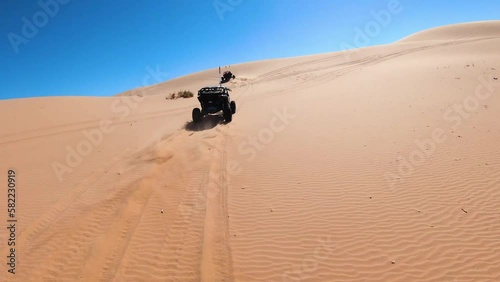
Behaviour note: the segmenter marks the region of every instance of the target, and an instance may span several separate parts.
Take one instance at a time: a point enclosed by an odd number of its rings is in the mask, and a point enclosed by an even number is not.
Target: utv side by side
[[[235,79],[235,75],[230,71],[225,71],[222,76],[221,79],[220,83],[224,83],[230,81],[231,79]]]
[[[203,117],[210,114],[214,114],[218,113],[222,110],[224,119],[227,123],[232,121],[232,116],[236,111],[236,103],[230,100],[229,91],[231,91],[229,88],[220,86],[214,86],[212,87],[206,87],[199,89],[197,97],[200,103],[201,108],[194,108],[192,112],[192,117],[194,123],[200,122]]]

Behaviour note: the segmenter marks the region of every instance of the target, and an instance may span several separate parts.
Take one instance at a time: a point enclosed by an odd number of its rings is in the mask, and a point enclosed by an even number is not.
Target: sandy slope
[[[256,62],[231,66],[238,79],[228,84],[239,107],[232,124],[221,124],[217,118],[207,118],[201,126],[190,123],[190,109],[198,103],[195,99],[164,100],[167,93],[183,89],[195,91],[201,86],[217,84],[217,70],[209,70],[110,98],[44,98],[1,101],[0,170],[16,169],[18,180],[17,281],[436,281],[500,281],[500,185],[499,181],[500,99],[500,52],[500,21],[451,26],[422,32],[394,44],[338,53]],[[1,277],[5,277],[7,245],[0,243]],[[5,242],[7,234],[0,231],[0,242]],[[6,222],[6,212],[1,212],[0,222]],[[4,207],[6,191],[0,197]]]

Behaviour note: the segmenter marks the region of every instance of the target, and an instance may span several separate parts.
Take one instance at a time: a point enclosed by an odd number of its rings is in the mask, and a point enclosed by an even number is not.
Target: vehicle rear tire
[[[194,108],[192,111],[192,118],[194,123],[196,123],[200,122],[203,116],[200,109],[198,108]]]
[[[236,112],[236,105],[235,101],[231,101],[230,104],[230,106],[232,114],[235,114]]]
[[[229,105],[225,105],[227,106],[224,106],[223,110],[223,114],[224,120],[228,123],[232,121],[232,111]]]

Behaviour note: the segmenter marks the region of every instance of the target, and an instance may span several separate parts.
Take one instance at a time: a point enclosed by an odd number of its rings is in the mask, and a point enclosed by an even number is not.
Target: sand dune
[[[15,281],[500,281],[500,242],[500,184],[499,180],[500,100],[500,21],[454,25],[423,31],[393,44],[351,51],[232,65],[229,69],[238,77],[228,84],[239,107],[232,123],[224,124],[216,117],[208,118],[200,125],[191,124],[191,109],[197,105],[197,99],[165,100],[166,94],[180,90],[196,91],[202,86],[218,84],[218,69],[208,70],[108,98],[55,97],[1,101],[0,170],[15,169],[18,175],[17,218],[18,263]],[[5,270],[8,246],[0,245]],[[0,231],[0,242],[6,242],[7,234]],[[0,221],[6,222],[7,213],[1,212]]]
[[[481,22],[467,23],[437,27],[432,29],[419,32],[403,39],[399,42],[431,41],[429,40],[459,40],[477,38],[491,38],[498,37],[500,33],[499,21],[485,21]]]

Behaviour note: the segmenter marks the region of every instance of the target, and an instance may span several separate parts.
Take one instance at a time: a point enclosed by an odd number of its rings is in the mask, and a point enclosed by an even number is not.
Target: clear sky
[[[112,1],[88,0],[2,0],[0,4],[0,64],[0,99],[40,96],[74,95],[89,96],[110,96],[142,85],[149,69],[158,69],[163,73],[159,79],[165,80],[218,66],[265,59],[296,56],[336,51],[345,46],[358,47],[390,43],[418,31],[437,26],[462,22],[500,19],[500,0],[473,1],[467,0],[364,0],[145,0],[141,1],[131,0]],[[355,40],[360,30],[364,32],[368,28],[373,28],[371,33],[366,33],[368,40]],[[387,17],[377,20],[372,12],[389,11],[390,21]],[[397,8],[397,13],[387,8],[392,5]],[[150,80],[145,84],[151,84],[158,81]]]

